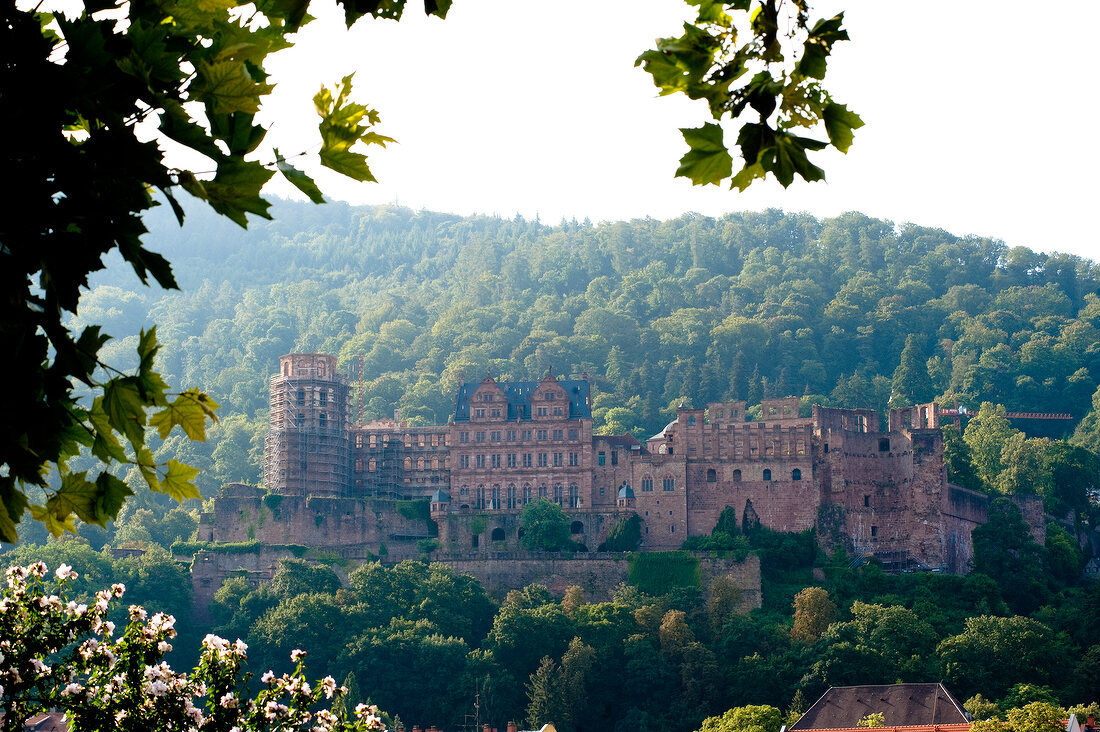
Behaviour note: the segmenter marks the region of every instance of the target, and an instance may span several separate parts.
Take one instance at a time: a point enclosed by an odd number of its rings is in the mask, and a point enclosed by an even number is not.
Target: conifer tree
[[[934,397],[933,388],[926,361],[916,334],[909,334],[900,357],[900,361],[893,375],[890,407],[900,407],[926,403]]]

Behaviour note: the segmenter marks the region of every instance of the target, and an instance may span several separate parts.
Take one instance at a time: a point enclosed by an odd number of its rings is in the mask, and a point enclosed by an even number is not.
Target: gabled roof
[[[541,381],[495,382],[495,386],[501,390],[507,403],[507,417],[509,421],[532,419],[531,399],[536,389],[545,379]],[[558,380],[557,384],[564,390],[569,403],[569,419],[592,419],[589,403],[589,385],[586,379],[576,380]],[[454,416],[454,422],[466,422],[470,420],[470,403],[472,395],[481,383],[469,383],[459,386]]]
[[[968,722],[967,714],[960,703],[939,683],[916,683],[908,684],[833,687],[824,693],[789,730],[810,730],[854,728],[860,719],[877,712],[883,714],[885,726],[905,726],[959,724]]]

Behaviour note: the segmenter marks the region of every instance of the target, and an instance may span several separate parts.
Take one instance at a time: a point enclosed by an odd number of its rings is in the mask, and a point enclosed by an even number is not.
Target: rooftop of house
[[[532,396],[543,381],[516,381],[514,382],[492,382],[503,392],[507,405],[506,420],[511,421],[532,420]],[[588,381],[583,379],[554,380],[557,385],[561,387],[569,404],[567,419],[591,419],[592,415],[589,400],[590,389]],[[471,401],[474,393],[485,381],[478,383],[466,383],[459,386],[453,420],[457,422],[470,422],[471,412]]]
[[[965,724],[969,722],[968,715],[959,702],[940,683],[915,683],[907,684],[834,687],[825,692],[789,730],[845,729],[857,727],[859,721],[871,713],[882,713],[885,727]]]

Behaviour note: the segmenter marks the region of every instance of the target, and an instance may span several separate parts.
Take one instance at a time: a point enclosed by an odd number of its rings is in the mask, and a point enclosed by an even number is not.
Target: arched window
[[[492,487],[492,502],[490,507],[495,510],[499,510],[501,508],[500,485],[495,483]]]
[[[486,506],[486,494],[485,487],[482,485],[478,485],[476,489],[476,507],[479,509],[484,509]]]
[[[544,499],[548,497],[548,491],[547,486],[541,484],[538,488],[538,499]]]
[[[559,506],[563,504],[563,487],[560,483],[554,486],[554,492],[553,499]]]
[[[665,477],[663,480],[663,491],[673,491],[675,487],[674,478],[670,477]]]
[[[736,469],[733,471],[732,478],[733,482],[741,482],[742,478],[742,474],[740,469]]]
[[[579,535],[584,533],[584,524],[580,521],[575,521],[571,523],[570,532],[573,535]]]
[[[575,484],[571,484],[569,488],[569,504],[571,508],[577,508],[580,504],[579,487]]]
[[[503,528],[497,527],[492,530],[491,535],[491,540],[495,542],[500,541],[505,541],[506,536],[505,532]]]
[[[764,469],[763,472],[763,479],[764,481],[768,481],[772,480],[772,476],[771,471],[770,469]]]
[[[532,487],[528,484],[524,484],[522,491],[522,501],[524,505],[530,503],[532,499]]]
[[[646,476],[642,478],[641,487],[642,492],[649,492],[653,491],[653,480],[651,476]]]
[[[716,469],[708,469],[706,472],[706,481],[712,483],[717,481]]]
[[[404,460],[404,469],[407,470],[411,470],[412,468],[412,461],[411,457],[406,457]]]
[[[661,444],[658,450],[659,454],[668,454],[668,450],[667,445],[663,444]]]
[[[283,375],[285,376],[289,376],[289,364],[288,362],[283,364]]]
[[[800,481],[802,478],[801,470],[796,468],[792,470],[791,477],[793,481]]]
[[[692,415],[688,417],[688,426],[695,426],[696,424],[696,416]]]
[[[507,489],[507,507],[509,510],[517,508],[517,490],[515,485],[509,485]]]

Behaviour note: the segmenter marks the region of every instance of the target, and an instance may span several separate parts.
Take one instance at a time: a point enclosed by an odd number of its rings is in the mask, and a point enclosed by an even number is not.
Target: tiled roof
[[[507,404],[507,417],[509,421],[530,420],[532,416],[531,397],[541,382],[537,381],[522,381],[518,382],[496,382],[496,386],[503,390]],[[592,419],[589,403],[589,383],[584,379],[577,380],[558,380],[557,384],[564,390],[569,402],[569,419]],[[481,383],[467,383],[459,386],[454,416],[454,422],[468,422],[470,418],[470,398]]]
[[[904,727],[926,725],[964,724],[968,722],[967,714],[960,704],[941,684],[934,683],[834,687],[825,692],[796,723],[789,728],[792,732],[799,730],[844,729],[856,727],[859,720],[872,713],[882,713],[886,727]]]

